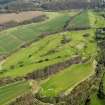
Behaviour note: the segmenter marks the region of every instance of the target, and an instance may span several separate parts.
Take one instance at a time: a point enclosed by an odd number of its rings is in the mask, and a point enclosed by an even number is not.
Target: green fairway
[[[12,101],[16,99],[16,97],[18,97],[25,93],[26,92],[28,92],[30,88],[29,89],[29,85],[28,82],[15,82],[17,83],[13,83],[6,86],[0,87],[0,105],[7,105]]]
[[[42,35],[46,33],[46,34],[59,31],[63,31],[62,30],[64,27],[66,23],[70,18],[73,14],[74,15],[73,13],[69,14],[71,13],[58,13],[54,12],[54,13],[49,12],[47,13],[47,12],[45,13],[49,18],[42,22],[29,24],[27,25],[20,26],[6,30],[5,30],[1,32],[0,33],[0,54],[5,54],[13,51],[20,47],[20,45],[22,45],[26,43],[26,42],[30,42],[30,41],[38,39],[40,35]]]
[[[94,41],[94,31],[92,30],[87,30],[83,31],[79,31],[75,32],[75,31],[70,32],[66,32],[53,35],[47,37],[41,40],[34,43],[30,46],[26,48],[24,48],[13,54],[5,60],[5,61],[1,66],[0,77],[12,76],[13,77],[22,76],[28,74],[26,73],[30,73],[33,71],[43,68],[47,66],[61,62],[71,58],[72,56],[79,55],[84,58],[87,58],[96,55],[96,45]],[[66,43],[62,43],[62,40],[64,40],[64,36],[70,41]],[[84,37],[84,35],[88,35],[88,37]]]
[[[71,88],[77,84],[88,76],[94,71],[93,66],[91,63],[86,63],[88,64],[81,64],[70,66],[72,67],[65,68],[65,70],[59,73],[58,73],[55,75],[51,77],[45,82],[41,84],[41,89],[40,94],[43,96],[56,96],[63,92],[64,92]]]

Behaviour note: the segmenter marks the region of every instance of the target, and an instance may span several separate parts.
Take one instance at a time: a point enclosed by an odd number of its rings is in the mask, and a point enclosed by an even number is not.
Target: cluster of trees
[[[97,96],[101,99],[105,99],[105,97],[104,86],[103,86],[105,81],[103,81],[104,76],[105,74],[105,70],[104,72],[105,68],[105,32],[104,28],[102,29],[98,29],[96,33],[96,36],[97,44],[99,47],[100,48],[98,52],[98,60],[97,58],[98,62],[97,69],[96,68],[96,73],[97,77],[99,75],[101,75],[99,74],[103,72],[104,75],[103,75],[100,83],[98,92]]]
[[[4,12],[5,10],[9,12],[10,11],[18,11],[19,9],[19,11],[23,10],[21,11],[28,10],[34,10],[39,9],[37,10],[41,9],[54,10],[69,9],[78,9],[87,8],[91,7],[92,8],[96,6],[97,4],[96,0],[91,0],[91,2],[90,2],[87,0],[83,1],[85,0],[78,0],[80,1],[76,0],[59,0],[61,1],[57,0],[14,0],[16,1],[12,0],[0,0],[0,4],[2,4],[0,7],[0,12]]]

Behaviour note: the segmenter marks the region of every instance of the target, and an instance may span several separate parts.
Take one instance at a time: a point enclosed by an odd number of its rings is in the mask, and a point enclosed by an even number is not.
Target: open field
[[[49,36],[34,43],[30,46],[26,48],[22,49],[17,52],[13,54],[5,60],[5,61],[1,66],[2,69],[0,73],[0,77],[12,76],[13,77],[22,76],[28,74],[26,73],[30,73],[33,71],[38,70],[40,69],[56,63],[64,61],[73,57],[74,56],[78,55],[82,57],[83,59],[86,58],[94,57],[96,54],[96,45],[94,41],[94,31],[92,30],[83,30],[85,31],[80,31],[74,32],[76,31],[70,32],[66,32]],[[66,37],[68,41],[67,43],[63,43],[64,37]],[[84,36],[87,35],[86,37]]]
[[[0,105],[7,105],[12,101],[16,99],[16,97],[20,96],[25,93],[29,91],[30,87],[29,89],[29,85],[28,82],[25,82],[21,81],[23,82],[18,82],[10,84],[6,86],[0,87]]]
[[[10,22],[15,22],[20,23],[31,19],[36,18],[40,16],[44,15],[44,12],[38,11],[27,11],[29,12],[25,12],[13,13],[6,13],[0,14],[0,25]]]
[[[47,21],[37,23],[33,23],[28,25],[20,26],[13,28],[0,32],[0,54],[6,54],[15,50],[26,43],[31,41],[34,40],[38,39],[40,36],[41,35],[45,35],[49,33],[53,33],[58,31],[62,31],[66,23],[70,18],[71,14],[72,15],[74,14],[66,13],[46,13],[49,18],[50,19],[45,20]],[[8,44],[6,43],[4,42],[8,42]]]
[[[19,48],[20,48],[21,45],[24,45],[29,42],[33,40],[35,40],[39,39],[40,36],[44,36],[48,34],[56,32],[61,31],[63,30],[68,21],[70,21],[69,25],[66,27],[71,30],[72,29],[79,29],[77,28],[82,29],[80,28],[98,27],[103,26],[101,25],[105,23],[105,20],[102,21],[104,22],[100,22],[100,21],[102,17],[97,15],[95,15],[97,14],[91,11],[88,11],[84,12],[79,15],[78,15],[72,19],[71,17],[75,15],[76,15],[77,11],[76,13],[74,12],[70,12],[70,13],[68,12],[64,13],[62,12],[58,13],[52,12],[48,12],[44,13],[50,18],[42,22],[29,24],[28,25],[20,26],[6,30],[5,30],[1,32],[0,33],[0,54],[7,54]],[[8,44],[6,43],[4,42],[8,42]],[[85,23],[85,24],[82,23],[86,22]],[[71,18],[71,22],[70,20]],[[82,25],[84,26],[81,26]]]
[[[60,72],[55,75],[51,77],[45,82],[41,84],[41,90],[40,92],[41,96],[49,96],[47,97],[52,96],[57,96],[61,94],[61,93],[64,94],[64,92],[71,88],[76,84],[80,82],[87,77],[92,73],[93,73],[94,69],[92,64],[91,63],[88,63],[84,64],[80,64],[74,65],[70,67],[66,68],[65,69],[64,71]]]
[[[7,77],[14,79],[14,78],[21,79],[21,77],[26,78],[26,76],[34,72],[47,70],[46,69],[46,68],[51,69],[52,65],[59,64],[64,61],[65,65],[66,65],[65,61],[70,60],[76,56],[80,57],[79,62],[79,63],[68,64],[70,66],[65,66],[62,70],[62,68],[57,72],[55,72],[43,80],[39,79],[39,81],[36,80],[37,88],[39,89],[38,93],[42,96],[50,97],[57,96],[64,94],[65,94],[70,90],[71,90],[80,83],[84,80],[88,78],[95,70],[95,66],[94,62],[97,54],[97,47],[95,39],[96,27],[100,27],[100,23],[94,21],[96,21],[96,14],[92,14],[92,11],[84,11],[80,14],[75,17],[76,13],[71,13],[67,12],[45,12],[45,13],[49,18],[46,20],[38,23],[34,23],[13,28],[0,32],[0,54],[6,54],[15,50],[18,48],[20,48],[20,49],[13,53],[9,56],[2,62],[0,64],[0,79]],[[30,83],[21,81],[22,82],[17,82],[13,84],[10,84],[6,86],[0,87],[0,98],[5,97],[1,100],[0,101],[0,105],[6,105],[6,103],[10,102],[17,97],[30,90],[29,84]],[[74,29],[79,28],[86,28],[87,29],[80,30],[74,30],[63,32],[62,32],[66,26],[69,28],[73,27]],[[31,42],[32,41],[34,42],[33,43],[29,45],[24,46],[25,43]],[[60,32],[59,33],[53,34],[51,34],[56,32]],[[41,37],[41,36],[47,36],[42,38]],[[23,47],[19,47],[23,44]],[[46,75],[48,72],[45,71]],[[74,16],[74,18],[71,17]],[[68,24],[69,21],[69,26]],[[53,68],[56,69],[58,68]]]
[[[88,13],[90,11],[84,11],[82,12],[78,15],[73,18],[72,21],[71,20],[68,26],[68,29],[72,30],[73,29],[83,29],[91,27],[90,26],[90,22],[89,18],[90,20]]]
[[[88,11],[84,11],[82,12],[78,15],[73,18],[72,21],[71,20],[67,28],[71,30],[74,29],[79,29],[94,28],[100,28],[105,27],[105,17],[104,17],[99,13],[101,12],[97,12],[89,10]]]

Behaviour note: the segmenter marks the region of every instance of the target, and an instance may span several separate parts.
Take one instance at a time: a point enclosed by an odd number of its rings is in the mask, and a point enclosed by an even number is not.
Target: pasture
[[[48,34],[56,32],[61,31],[63,30],[66,23],[70,18],[71,14],[72,15],[74,14],[66,13],[52,13],[46,12],[46,14],[49,18],[46,20],[42,22],[29,24],[28,25],[18,26],[17,27],[2,31],[1,33],[0,31],[0,54],[7,54],[19,48],[20,48],[20,46],[25,44],[31,41],[36,40],[40,38],[40,36],[44,36]],[[8,43],[5,43],[6,42]]]
[[[28,82],[22,81],[20,82],[12,83],[8,85],[0,87],[0,105],[7,105],[12,101],[13,101],[18,97],[31,90],[30,89]]]
[[[84,12],[84,10],[82,13],[73,18],[71,17],[77,14],[76,13],[62,12],[45,12],[45,13],[48,18],[47,20],[38,23],[34,23],[13,28],[0,32],[0,54],[7,54],[19,48],[20,49],[13,53],[4,60],[3,63],[0,63],[0,78],[10,77],[13,78],[24,77],[28,74],[40,70],[44,70],[45,68],[55,64],[58,64],[65,61],[77,56],[81,57],[80,63],[76,64],[72,64],[72,65],[63,69],[63,70],[56,73],[52,75],[46,79],[39,81],[38,82],[38,86],[36,87],[40,87],[40,90],[38,91],[41,96],[45,96],[50,97],[57,96],[61,94],[65,94],[69,91],[71,90],[82,81],[88,78],[95,71],[94,64],[95,58],[97,54],[97,46],[95,40],[95,35],[96,29],[95,31],[94,27],[98,26],[98,22],[96,25],[95,22],[96,16],[91,13],[93,12],[88,11]],[[21,95],[25,92],[30,91],[29,83],[28,82],[20,81],[22,82],[17,82],[6,86],[0,87],[0,97],[5,97],[1,100],[0,101],[0,105],[5,105],[17,97]],[[81,28],[93,28],[91,29],[79,30],[75,30],[63,32],[61,31],[64,31],[66,25],[69,29],[74,28],[72,29]],[[25,45],[26,43],[30,42],[33,41],[33,43],[27,46],[23,47],[20,48],[21,45]],[[67,24],[69,21],[69,25]]]
[[[65,94],[64,91],[65,93],[68,89],[72,89],[75,85],[79,83],[87,77],[94,71],[93,64],[89,63],[85,63],[87,64],[80,64],[74,65],[70,67],[63,69],[65,70],[54,75],[46,80],[45,81],[45,82],[41,84],[41,88],[39,93],[40,93],[41,96],[49,97],[53,96],[57,96],[61,94]]]
[[[51,65],[64,61],[73,57],[74,56],[78,55],[82,57],[83,59],[86,58],[90,58],[95,56],[96,54],[96,45],[94,41],[94,30],[85,30],[83,31],[79,31],[75,32],[75,31],[70,32],[66,32],[52,35],[42,39],[36,42],[29,46],[30,47],[20,49],[20,50],[13,54],[5,60],[5,61],[1,66],[0,77],[4,77],[8,76],[12,77],[23,76],[36,70],[47,67],[47,66]],[[69,41],[66,43],[61,42],[64,41],[65,38]],[[87,35],[86,37],[84,36]]]
[[[71,30],[74,29],[83,29],[91,27],[90,26],[90,22],[88,12],[90,11],[82,11],[81,13],[73,18],[72,21],[71,20],[67,28]]]

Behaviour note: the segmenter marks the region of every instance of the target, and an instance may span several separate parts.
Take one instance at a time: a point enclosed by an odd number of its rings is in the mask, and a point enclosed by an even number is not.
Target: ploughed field
[[[5,59],[0,63],[0,79],[10,78],[13,79],[19,78],[20,81],[15,83],[11,83],[7,85],[3,86],[0,87],[0,93],[1,91],[0,97],[5,97],[0,101],[2,105],[6,105],[10,103],[23,94],[30,91],[34,93],[35,90],[33,90],[34,82],[30,87],[30,79],[37,81],[37,94],[42,97],[55,97],[61,95],[65,95],[69,94],[69,92],[84,80],[85,80],[91,75],[95,73],[95,64],[96,66],[95,58],[97,54],[97,46],[95,40],[95,32],[96,32],[95,28],[100,27],[101,27],[100,22],[99,24],[100,17],[103,18],[103,22],[105,21],[103,17],[98,13],[91,11],[79,11],[78,14],[73,12],[45,12],[46,16],[50,17],[46,20],[42,22],[29,24],[28,25],[20,26],[6,30],[0,32],[0,49],[1,47],[0,53],[3,54],[9,53],[16,49],[19,48],[16,52],[13,53]],[[33,40],[33,43],[24,47],[18,48],[20,47],[21,45],[31,41]],[[25,81],[21,81],[20,79],[26,79]],[[16,88],[19,91],[14,92]],[[39,36],[44,35],[45,37],[40,38],[42,37]],[[86,24],[83,23],[85,22]],[[7,43],[4,42],[9,42]]]
[[[40,11],[29,11],[27,12],[21,12],[17,13],[19,12],[15,13],[6,13],[0,14],[0,25],[2,25],[6,23],[13,22],[15,22],[20,23],[34,18],[44,15],[44,13]]]

